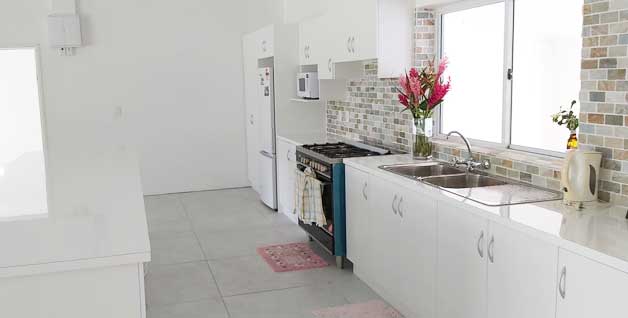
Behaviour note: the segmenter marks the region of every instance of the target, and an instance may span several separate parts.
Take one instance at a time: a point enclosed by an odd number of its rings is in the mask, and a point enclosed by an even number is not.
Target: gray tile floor
[[[299,242],[307,242],[307,237],[299,227],[291,223],[286,217],[268,209],[260,203],[255,193],[250,188],[240,189],[154,196],[145,197],[152,252],[152,262],[146,265],[146,293],[149,318],[207,318],[230,317],[289,318],[312,317],[311,310],[364,301],[380,298],[371,289],[352,274],[351,270],[340,270],[332,266],[312,270],[282,273],[274,273],[270,268],[256,253],[256,248],[263,245]],[[321,250],[320,255],[326,257],[331,265],[336,263]],[[317,245],[311,244],[315,250],[320,250]]]

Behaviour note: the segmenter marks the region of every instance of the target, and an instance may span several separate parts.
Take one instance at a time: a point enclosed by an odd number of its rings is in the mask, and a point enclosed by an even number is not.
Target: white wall
[[[0,47],[41,44],[41,59],[49,154],[49,161],[56,169],[72,171],[72,161],[80,158],[85,148],[105,149],[117,138],[136,145],[140,155],[143,187],[146,194],[167,193],[242,186],[247,186],[245,155],[244,109],[242,92],[241,35],[278,19],[275,0],[181,0],[177,1],[155,0],[81,0],[78,4],[83,26],[84,47],[77,50],[75,57],[62,57],[47,47],[45,18],[51,9],[48,0],[0,1]]]

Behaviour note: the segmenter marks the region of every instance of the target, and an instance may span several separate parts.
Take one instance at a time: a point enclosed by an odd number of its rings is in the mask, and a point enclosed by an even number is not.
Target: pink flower
[[[450,78],[445,84],[439,79],[437,79],[429,97],[428,102],[428,109],[431,109],[440,104],[450,89]]]
[[[410,78],[410,82],[409,84],[411,93],[415,96],[416,99],[419,99],[422,95],[423,91],[422,90],[422,84],[419,78]]]
[[[405,94],[409,94],[411,90],[410,87],[408,78],[406,74],[402,74],[399,80],[399,84],[402,91],[403,90]]]
[[[415,79],[419,77],[419,73],[416,68],[411,68],[409,74],[409,76],[412,80],[413,78]]]
[[[407,107],[409,107],[409,102],[407,96],[403,95],[404,94],[400,94],[398,95],[399,101],[402,105],[403,105]]]
[[[437,78],[440,78],[443,74],[447,68],[449,62],[447,57],[446,57],[442,59],[439,64],[439,69],[437,74]]]

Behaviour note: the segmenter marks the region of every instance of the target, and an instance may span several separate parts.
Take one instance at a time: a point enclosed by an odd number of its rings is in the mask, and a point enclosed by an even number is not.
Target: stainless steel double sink
[[[406,164],[381,166],[380,169],[436,187],[443,190],[489,206],[499,206],[558,200],[562,198],[562,194],[523,183],[491,176],[481,173],[469,172],[445,163],[436,162],[432,164]]]

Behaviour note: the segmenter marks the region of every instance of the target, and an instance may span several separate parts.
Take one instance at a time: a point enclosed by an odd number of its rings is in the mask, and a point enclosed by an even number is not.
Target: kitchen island
[[[134,152],[122,146],[113,146],[85,151],[80,158],[60,164],[53,162],[48,172],[48,210],[39,212],[0,218],[0,317],[57,318],[108,318],[145,317],[145,307],[143,263],[150,261],[150,246],[137,158]]]

